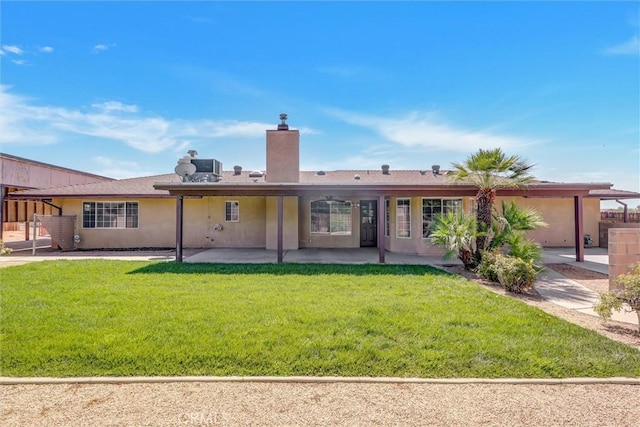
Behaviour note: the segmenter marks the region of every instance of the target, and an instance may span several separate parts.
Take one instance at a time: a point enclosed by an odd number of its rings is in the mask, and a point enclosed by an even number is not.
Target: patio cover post
[[[4,212],[5,190],[5,186],[1,184],[0,185],[0,240],[3,239],[3,226],[6,219],[4,216]]]
[[[176,262],[183,262],[183,196],[177,196],[176,199]]]
[[[378,203],[377,234],[377,241],[379,253],[379,263],[385,263],[385,204],[385,196],[378,196]]]
[[[584,243],[583,236],[584,232],[583,213],[583,196],[574,196],[574,213],[575,235],[575,240],[576,262],[584,262]]]
[[[278,195],[277,198],[277,262],[282,264],[283,260],[283,195]]]

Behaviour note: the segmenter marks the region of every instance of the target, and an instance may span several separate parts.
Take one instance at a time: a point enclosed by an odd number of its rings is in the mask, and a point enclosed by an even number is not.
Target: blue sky
[[[196,149],[202,157],[219,159],[227,170],[238,164],[250,170],[265,168],[264,130],[276,128],[279,113],[288,112],[290,126],[301,130],[301,165],[303,169],[377,169],[385,162],[397,169],[428,169],[433,163],[446,167],[480,148],[501,147],[536,164],[534,174],[541,179],[568,182],[612,182],[616,188],[640,191],[640,7],[637,2],[349,2],[1,2],[0,133],[2,152],[118,178],[169,173],[187,149]]]

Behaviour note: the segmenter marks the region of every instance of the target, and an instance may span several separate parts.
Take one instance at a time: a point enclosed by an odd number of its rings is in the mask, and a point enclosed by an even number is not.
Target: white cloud
[[[532,144],[534,141],[518,137],[503,135],[484,130],[470,130],[448,124],[434,113],[412,112],[403,117],[393,118],[355,113],[337,109],[326,109],[325,112],[334,117],[347,123],[370,129],[388,141],[407,147],[418,147],[448,151],[472,152],[482,148],[502,148],[511,150]]]
[[[10,61],[17,65],[24,65],[28,62],[25,60],[21,60],[23,59],[18,60],[14,59]]]
[[[147,176],[153,175],[154,171],[144,170],[139,163],[134,161],[118,160],[102,156],[97,156],[92,159],[94,163],[98,164],[100,168],[91,172],[96,174],[113,178],[120,179]]]
[[[636,55],[640,54],[640,38],[637,34],[627,41],[607,48],[604,51],[605,54],[612,55]]]
[[[3,45],[2,47],[3,51],[12,53],[16,55],[22,55],[24,52],[21,48],[15,45]]]
[[[98,44],[93,46],[93,53],[99,53],[110,49],[110,48],[116,46],[113,44],[108,45],[104,44]]]
[[[39,47],[40,52],[47,53],[52,53],[54,50],[54,48],[50,46]]]
[[[36,145],[54,143],[63,139],[66,133],[105,139],[123,143],[140,151],[153,153],[171,149],[181,148],[188,144],[194,144],[199,140],[209,140],[213,138],[262,137],[266,129],[274,128],[272,124],[256,122],[228,120],[174,120],[161,117],[153,117],[143,116],[136,105],[128,105],[115,101],[109,101],[98,104],[93,104],[94,110],[84,111],[58,107],[33,105],[30,99],[12,93],[7,86],[0,85],[0,110],[4,112],[0,117],[0,133],[3,137],[3,144]]]
[[[120,102],[114,101],[106,101],[108,102],[98,103],[92,104],[91,106],[103,112],[125,112],[134,113],[138,112],[138,106],[134,105],[127,105]]]

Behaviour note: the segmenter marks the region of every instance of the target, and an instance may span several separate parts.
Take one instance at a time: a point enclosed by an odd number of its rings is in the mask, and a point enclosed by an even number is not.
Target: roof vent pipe
[[[235,166],[234,167],[234,175],[241,175],[242,169],[242,167],[238,165],[237,165]]]
[[[382,174],[387,175],[389,175],[389,165],[385,164],[384,163],[381,167],[382,171]]]
[[[432,171],[434,175],[438,175],[440,170],[440,165],[432,165]]]

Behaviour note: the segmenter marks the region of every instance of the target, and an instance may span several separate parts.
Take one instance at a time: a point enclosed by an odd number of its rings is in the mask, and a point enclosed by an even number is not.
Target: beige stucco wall
[[[300,173],[299,164],[299,131],[295,130],[266,130],[266,176],[265,178],[267,182],[298,182]]]
[[[534,230],[527,235],[545,247],[573,247],[575,243],[574,204],[574,198],[526,198],[522,197],[510,198],[497,197],[496,202],[496,208],[499,209],[503,200],[509,201],[514,200],[519,206],[535,208],[542,216],[548,227]],[[599,246],[600,199],[584,198],[583,203],[584,234],[590,234],[593,240],[593,246]]]
[[[53,203],[62,207],[65,215],[78,215],[78,233],[81,239],[77,249],[121,248],[160,247],[174,247],[176,242],[176,201],[173,197],[165,199],[56,199]],[[192,248],[227,247],[264,248],[266,239],[265,204],[265,197],[206,197],[202,198],[185,198],[183,213],[183,246]],[[139,217],[138,228],[118,229],[82,229],[82,201],[138,201]],[[239,222],[225,222],[225,204],[227,200],[239,200]],[[218,231],[214,229],[216,224],[222,225],[222,230]]]
[[[204,197],[200,199],[184,198],[183,247],[202,248],[220,247],[231,248],[264,248],[266,240],[265,233],[266,226],[265,215],[265,197],[237,197]],[[239,201],[239,222],[225,222],[225,205],[227,201]],[[175,231],[175,221],[172,226]]]
[[[283,197],[283,249],[288,250],[296,250],[299,248],[298,239],[298,197]],[[277,215],[277,197],[266,197],[266,248],[272,250],[277,250],[277,230],[278,226]]]
[[[79,249],[122,248],[157,247],[175,247],[175,199],[130,199],[126,200],[116,199],[101,200],[95,199],[54,199],[53,203],[62,207],[64,215],[77,215],[78,233],[80,237]],[[116,202],[127,201],[137,201],[139,205],[139,220],[137,229],[83,229],[82,224],[82,201],[112,201]]]

